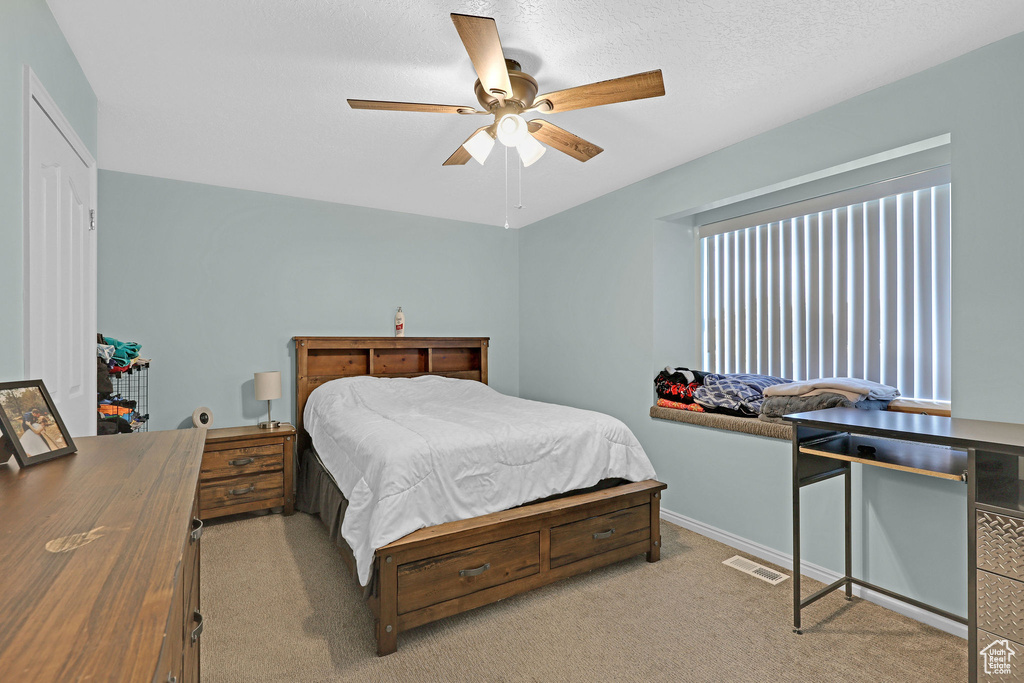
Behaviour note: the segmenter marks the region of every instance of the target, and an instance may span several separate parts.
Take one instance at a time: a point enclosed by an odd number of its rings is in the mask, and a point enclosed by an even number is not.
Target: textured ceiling
[[[425,0],[47,0],[99,99],[99,164],[106,169],[498,225],[505,217],[504,149],[498,144],[485,166],[441,167],[442,163],[486,117],[351,110],[346,97],[475,106],[472,88],[476,76],[448,14],[456,12],[495,17],[507,57],[517,59],[546,92],[657,68],[664,69],[666,97],[549,115],[551,121],[606,149],[586,164],[552,150],[523,173],[523,208],[510,210],[510,224],[519,227],[1017,32],[1024,31],[1024,3],[1014,0],[867,0],[828,3],[820,0],[587,0],[451,1]],[[510,159],[510,204],[518,202],[517,172]]]

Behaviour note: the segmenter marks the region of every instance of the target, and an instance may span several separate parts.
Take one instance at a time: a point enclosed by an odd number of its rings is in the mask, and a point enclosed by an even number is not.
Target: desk
[[[1021,478],[1024,459],[1024,425],[881,411],[835,408],[785,416],[793,425],[793,481],[794,633],[801,634],[801,608],[842,587],[850,600],[854,584],[968,625],[971,680],[1008,680],[986,668],[987,657],[993,656],[1000,642],[1021,654],[1012,663],[1014,680],[1024,675],[1024,482]],[[853,462],[965,482],[968,486],[968,615],[966,619],[852,576],[851,520],[851,472]],[[807,597],[802,597],[800,575],[800,489],[837,476],[844,477],[845,551],[845,576]]]

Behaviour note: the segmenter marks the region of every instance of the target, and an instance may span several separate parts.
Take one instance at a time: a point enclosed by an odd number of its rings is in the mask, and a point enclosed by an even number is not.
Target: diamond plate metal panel
[[[1024,520],[983,511],[977,511],[977,568],[1018,580],[1024,580]]]
[[[978,635],[978,651],[976,661],[977,676],[979,683],[1024,683],[1024,645],[1011,641],[1003,643],[1001,637],[979,630]]]
[[[1024,583],[983,571],[977,571],[977,627],[988,631],[998,636],[1019,642],[1024,641]]]

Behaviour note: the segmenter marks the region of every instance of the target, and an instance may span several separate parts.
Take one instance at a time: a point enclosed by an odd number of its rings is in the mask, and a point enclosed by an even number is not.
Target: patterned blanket
[[[758,416],[764,399],[763,391],[767,387],[790,382],[791,380],[765,375],[751,374],[728,374],[724,375],[709,375],[705,378],[704,385],[693,392],[693,401],[710,411],[746,417]]]

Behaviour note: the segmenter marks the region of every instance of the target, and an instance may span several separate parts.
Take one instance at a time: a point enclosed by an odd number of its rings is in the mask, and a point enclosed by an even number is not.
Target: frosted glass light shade
[[[497,128],[497,139],[507,146],[516,146],[526,137],[530,137],[528,133],[526,121],[520,116],[515,114],[507,114],[498,121]]]
[[[272,371],[270,372],[258,372],[254,374],[255,400],[269,400],[278,399],[282,397],[281,371]]]
[[[494,138],[485,130],[481,130],[472,136],[463,144],[463,148],[481,165],[485,162],[491,151],[495,143]]]
[[[528,167],[541,158],[547,149],[531,135],[526,135],[516,146],[518,152],[523,163],[524,167]]]

